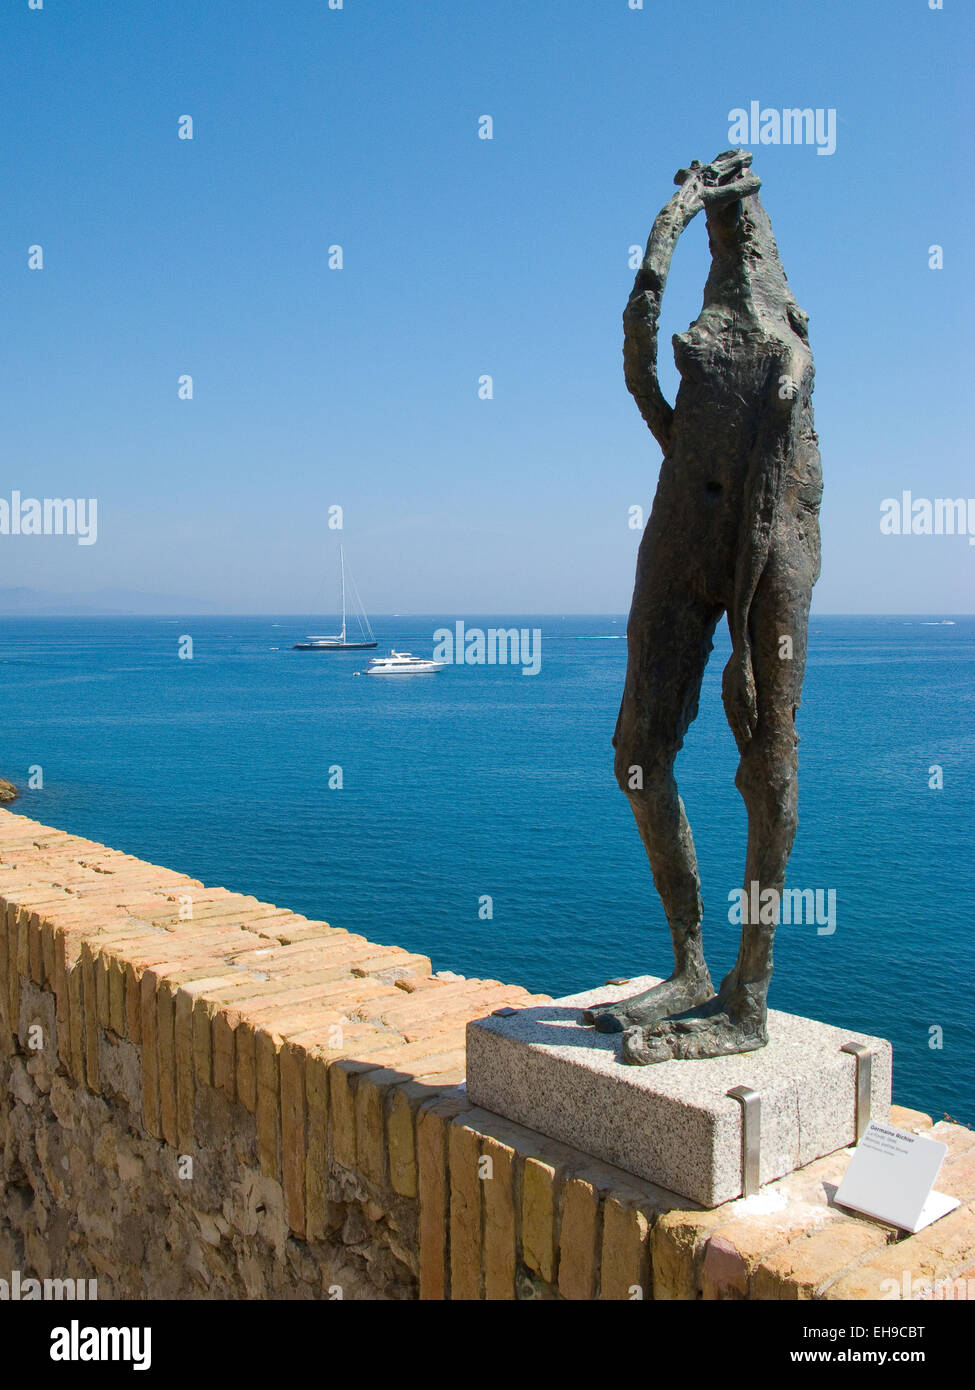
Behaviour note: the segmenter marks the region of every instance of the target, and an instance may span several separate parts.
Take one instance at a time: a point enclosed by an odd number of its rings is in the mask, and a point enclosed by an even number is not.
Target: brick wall
[[[0,1277],[97,1279],[99,1297],[607,1299],[952,1297],[975,1286],[975,1132],[895,1108],[894,1124],[928,1131],[950,1145],[938,1187],[963,1199],[959,1210],[909,1239],[828,1205],[850,1153],[833,1154],[743,1200],[709,1211],[468,1104],[463,1088],[465,1024],[497,1008],[538,1001],[517,985],[433,975],[428,959],[224,890],[0,809],[0,1140],[4,1191],[0,1211]]]

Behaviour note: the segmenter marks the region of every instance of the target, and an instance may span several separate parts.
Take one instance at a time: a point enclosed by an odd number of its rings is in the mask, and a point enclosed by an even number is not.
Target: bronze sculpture
[[[692,837],[673,774],[674,759],[697,712],[701,683],[718,620],[726,612],[733,649],[722,680],[723,703],[741,756],[735,780],[749,815],[745,884],[781,892],[797,825],[796,722],[805,662],[809,604],[820,561],[818,514],[822,483],[811,401],[813,369],[805,316],[790,291],[747,151],[735,150],[676,174],[677,191],[657,217],[624,315],[626,383],[664,454],[653,509],[640,546],[628,632],[628,669],[614,740],[616,778],[630,801],[671,931],[676,968],[668,979],[639,997],[587,1009],[582,1020],[605,1032],[623,1031],[623,1060],[635,1064],[749,1051],[764,1045],[775,924],[745,923],[736,964],[714,992],[702,948],[700,880]],[[657,323],[673,251],[681,232],[700,210],[705,210],[712,262],[699,318],[673,341],[681,383],[674,408],[662,396],[657,376]]]

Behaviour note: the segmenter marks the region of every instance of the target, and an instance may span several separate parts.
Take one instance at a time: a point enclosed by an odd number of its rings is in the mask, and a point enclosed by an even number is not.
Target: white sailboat
[[[293,649],[308,651],[359,650],[378,647],[368,619],[350,571],[348,574],[348,585],[351,590],[355,605],[353,615],[360,632],[360,638],[349,638],[347,634],[347,568],[344,558],[344,547],[340,545],[340,559],[342,598],[342,621],[340,634],[309,636],[306,641],[294,643]]]

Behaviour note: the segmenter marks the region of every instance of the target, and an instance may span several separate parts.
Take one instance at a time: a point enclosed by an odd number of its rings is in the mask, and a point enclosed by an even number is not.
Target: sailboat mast
[[[340,559],[342,591],[342,616],[341,639],[344,643],[346,639],[346,593],[345,578],[344,555],[344,546],[340,546]]]

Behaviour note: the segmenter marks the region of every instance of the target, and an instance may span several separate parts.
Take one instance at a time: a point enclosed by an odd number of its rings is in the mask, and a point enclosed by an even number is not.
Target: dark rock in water
[[[635,1064],[751,1051],[767,1043],[766,1010],[776,916],[765,905],[780,902],[797,822],[795,718],[805,665],[809,601],[820,563],[818,514],[822,483],[812,408],[813,366],[805,316],[790,291],[747,151],[735,150],[678,172],[679,190],[657,217],[624,317],[624,371],[627,385],[664,455],[652,512],[641,543],[628,629],[628,671],[614,740],[617,778],[633,810],[671,930],[676,966],[670,979],[640,996],[588,1009],[582,1019],[603,1032],[624,1032],[623,1059]],[[736,781],[749,813],[744,899],[762,905],[762,913],[745,916],[737,963],[715,994],[702,949],[700,880],[691,832],[673,774],[675,758],[694,717],[716,624],[726,614],[733,650],[723,676],[723,703],[741,756]],[[681,382],[675,406],[665,401],[657,377],[657,324],[674,246],[689,221],[705,211],[711,259],[702,311],[690,328],[672,339]]]
[[[0,802],[7,802],[13,800],[19,795],[19,791],[12,783],[0,777]]]

